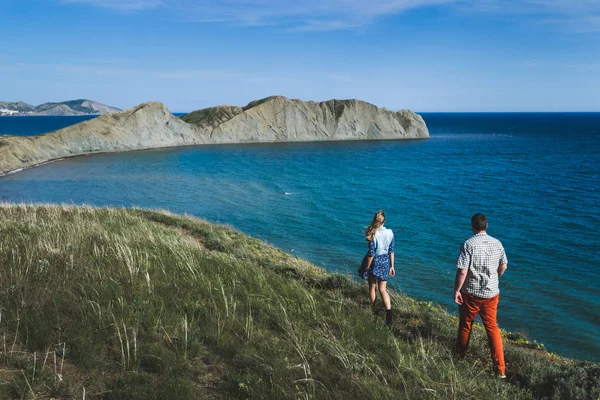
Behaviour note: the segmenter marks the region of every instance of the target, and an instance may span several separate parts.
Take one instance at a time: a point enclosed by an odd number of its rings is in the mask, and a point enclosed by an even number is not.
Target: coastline
[[[0,178],[4,176],[15,174],[22,171],[29,169],[38,167],[60,161],[65,159],[67,158],[58,158],[60,159],[55,159],[43,162],[33,165],[26,167],[21,168],[3,173],[0,173]],[[72,156],[75,157],[77,156]]]

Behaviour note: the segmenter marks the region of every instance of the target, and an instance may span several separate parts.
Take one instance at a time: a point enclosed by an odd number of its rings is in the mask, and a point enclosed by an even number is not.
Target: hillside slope
[[[193,218],[153,211],[60,206],[0,205],[0,334],[4,343],[0,348],[0,398],[73,399],[228,399],[233,398],[292,399],[303,398],[326,399],[596,399],[600,393],[600,366],[556,357],[517,335],[505,333],[509,379],[503,382],[492,377],[485,335],[480,326],[475,329],[469,358],[456,360],[451,351],[458,321],[439,307],[392,294],[396,319],[389,330],[379,316],[370,314],[364,284],[358,285],[343,276],[331,275],[309,263],[231,229]]]

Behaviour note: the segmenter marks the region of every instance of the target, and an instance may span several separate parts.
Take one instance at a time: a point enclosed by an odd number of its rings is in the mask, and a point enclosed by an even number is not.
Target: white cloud
[[[504,18],[508,17],[519,18],[531,23],[561,26],[575,32],[587,32],[600,31],[600,0],[481,0],[477,2],[461,2],[460,9],[492,15]]]
[[[460,0],[380,0],[376,1],[368,0],[305,0],[301,2],[286,0],[232,0],[226,1],[206,0],[194,1],[194,11],[191,15],[197,16],[197,21],[217,21],[250,26],[273,25],[281,25],[290,30],[313,30],[317,31],[349,29],[353,29],[372,23],[376,18],[388,15],[394,15],[410,10],[430,6],[456,2]]]
[[[91,63],[81,63],[79,64],[71,63],[33,64],[19,63],[0,65],[0,71],[4,71],[13,73],[27,71],[31,71],[38,73],[66,74],[72,76],[76,75],[85,76],[98,76],[112,78],[142,79],[161,80],[169,81],[178,80],[185,81],[215,79],[228,79],[237,80],[245,82],[261,82],[266,81],[269,77],[260,75],[250,74],[244,71],[238,70],[229,70],[199,69],[195,68],[183,69],[149,69],[135,68],[119,65],[103,64],[95,61]]]
[[[449,10],[467,11],[484,14],[500,18],[522,18],[537,23],[570,25],[573,30],[582,31],[600,31],[600,0],[375,0],[193,0],[58,0],[64,3],[76,3],[124,11],[140,11],[158,8],[163,8],[181,15],[188,21],[207,23],[221,23],[245,26],[280,26],[287,30],[306,30],[317,31],[355,29],[372,23],[381,17],[400,14],[411,10],[434,6],[448,6]]]
[[[458,2],[463,0],[305,0],[301,1],[289,0],[58,0],[65,4],[80,4],[123,11],[141,11],[160,7],[184,14],[188,19],[197,22],[226,23],[247,26],[281,25],[294,30],[334,30],[355,28],[372,23],[377,17],[396,14],[421,7]]]
[[[102,8],[107,8],[122,11],[138,11],[160,7],[166,4],[160,0],[62,0],[63,3],[70,4],[85,4]]]

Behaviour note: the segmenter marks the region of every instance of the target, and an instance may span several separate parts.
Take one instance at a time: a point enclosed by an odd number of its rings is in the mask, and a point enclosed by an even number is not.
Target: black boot
[[[390,309],[388,310],[386,310],[386,324],[389,328],[391,326],[392,322],[392,310]]]

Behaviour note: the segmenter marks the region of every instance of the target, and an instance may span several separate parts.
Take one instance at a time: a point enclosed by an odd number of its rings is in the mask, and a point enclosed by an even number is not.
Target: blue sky
[[[326,100],[332,98],[357,98],[393,109],[408,108],[418,111],[600,111],[600,0],[296,0],[0,0],[0,101],[24,101],[32,104],[81,98],[88,98],[125,109],[151,99],[164,102],[173,112],[183,112],[219,104],[243,105],[252,100],[275,94],[306,100]]]

